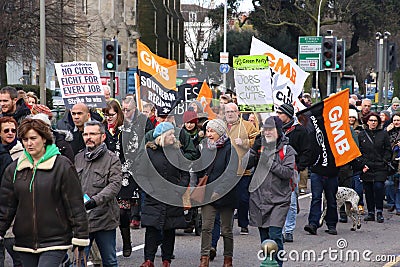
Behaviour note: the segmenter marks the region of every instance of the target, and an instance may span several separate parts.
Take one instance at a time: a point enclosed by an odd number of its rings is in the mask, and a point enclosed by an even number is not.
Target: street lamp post
[[[378,95],[378,103],[381,104],[382,104],[383,96],[383,80],[384,76],[383,69],[383,62],[384,64],[383,57],[384,57],[383,53],[384,49],[383,50],[384,42],[384,41],[382,33],[378,32],[376,34],[377,47],[378,61],[378,79],[377,83]]]
[[[223,45],[223,52],[226,53],[227,51],[227,0],[225,0],[224,3],[224,28]],[[226,73],[223,73],[223,83],[222,90],[221,90],[224,94],[226,91]]]
[[[45,64],[46,50],[46,33],[45,28],[45,0],[40,0],[40,75],[39,79],[40,89],[40,103],[44,105],[46,105],[46,68]]]
[[[320,0],[319,3],[318,11],[317,24],[317,35],[319,38],[320,34],[320,20],[321,8],[323,0]],[[316,74],[316,90],[317,94],[315,95],[318,95],[319,89],[319,84],[318,86],[319,80],[319,71],[317,71]]]

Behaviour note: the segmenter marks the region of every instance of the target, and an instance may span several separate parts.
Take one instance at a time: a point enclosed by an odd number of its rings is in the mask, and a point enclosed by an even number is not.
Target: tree
[[[1,86],[7,85],[6,63],[9,58],[19,62],[24,61],[31,63],[33,58],[39,55],[39,27],[40,16],[39,1],[26,0],[16,1],[0,0],[0,7],[2,7],[2,22],[0,25],[0,48],[2,52],[0,54],[0,80]],[[61,62],[65,53],[75,53],[80,47],[91,48],[86,39],[88,36],[87,29],[90,22],[83,13],[82,9],[76,1],[68,0],[46,0],[46,55],[48,59],[54,59]]]

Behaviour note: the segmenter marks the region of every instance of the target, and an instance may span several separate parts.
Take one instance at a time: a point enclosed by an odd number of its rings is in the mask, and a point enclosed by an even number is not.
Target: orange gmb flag
[[[213,111],[210,106],[213,96],[212,92],[206,81],[203,81],[203,83],[197,98],[196,100],[199,101],[202,105],[205,113],[206,111],[208,115],[208,119],[213,119],[217,118],[217,116]]]
[[[361,155],[357,145],[352,136],[349,123],[349,90],[346,89],[324,100],[323,116],[324,120],[324,126],[329,143],[330,149],[335,159],[336,166],[342,166]]]
[[[141,78],[143,75],[146,79],[142,78],[140,81],[141,86],[145,84],[149,87],[154,87],[154,83],[148,78],[153,77],[156,82],[164,89],[177,91],[176,84],[177,68],[177,64],[175,60],[172,60],[161,57],[151,52],[151,50],[144,44],[138,40],[137,41],[138,63],[138,67]]]

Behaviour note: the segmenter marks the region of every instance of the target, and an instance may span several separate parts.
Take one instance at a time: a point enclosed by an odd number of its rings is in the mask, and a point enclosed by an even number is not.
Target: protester
[[[52,134],[48,126],[41,120],[25,119],[18,128],[18,134],[22,141],[25,148],[24,153],[18,160],[13,162],[5,171],[0,192],[0,236],[3,237],[15,216],[15,222],[14,226],[15,240],[14,250],[19,252],[24,266],[51,266],[58,267],[71,244],[78,247],[83,247],[89,244],[88,235],[88,222],[82,200],[83,196],[76,170],[70,161],[61,155],[53,142]]]
[[[262,129],[261,145],[253,146],[251,152],[253,159],[249,159],[250,167],[257,166],[249,187],[250,195],[250,225],[258,227],[261,241],[262,242],[267,239],[272,239],[278,244],[278,251],[283,250],[283,239],[282,232],[285,221],[291,202],[291,190],[290,181],[293,176],[298,174],[295,171],[295,150],[289,145],[289,141],[282,131],[282,121],[277,117],[272,116],[266,119]],[[282,266],[282,261],[278,260],[279,265]]]
[[[400,104],[400,101],[398,97],[393,97],[391,101],[391,105],[387,110],[390,114],[389,118],[390,117],[394,115],[397,111],[398,113],[398,108]]]
[[[205,205],[201,207],[202,221],[201,244],[201,259],[200,267],[208,267],[209,265],[212,236],[216,213],[219,212],[221,223],[221,233],[224,243],[224,267],[232,266],[233,252],[233,212],[237,202],[235,185],[239,178],[237,178],[238,158],[236,150],[234,149],[228,136],[225,122],[219,119],[208,121],[206,128],[206,138],[201,152],[203,165],[202,171],[198,173],[198,179],[208,174],[207,184],[213,183],[216,185],[206,189],[205,196]]]
[[[0,120],[0,133],[1,143],[4,147],[10,154],[13,160],[18,159],[23,153],[23,149],[24,149],[21,143],[17,138],[17,129],[18,125],[14,118],[12,117],[1,117]]]
[[[298,184],[301,178],[300,172],[303,171],[312,164],[310,157],[311,152],[310,141],[306,130],[298,121],[294,114],[294,109],[293,105],[284,102],[276,111],[280,119],[283,123],[282,130],[286,137],[288,137],[290,146],[294,148],[297,153],[295,158],[296,166],[296,176],[292,178],[293,191],[292,191],[290,208],[286,220],[284,229],[285,233],[284,238],[285,242],[293,242],[293,235],[296,224],[296,219],[298,208],[298,199],[299,189]]]
[[[34,107],[32,106],[38,104],[38,98],[35,94],[34,92],[30,92],[26,93],[26,100],[27,104],[31,107]]]
[[[183,120],[184,124],[182,128],[184,130],[189,134],[194,145],[196,150],[204,136],[204,133],[198,125],[199,120],[195,111],[185,111],[183,115]]]
[[[105,129],[104,125],[97,121],[89,121],[84,124],[83,138],[86,148],[75,156],[75,164],[83,192],[87,198],[85,203],[85,207],[88,212],[90,245],[85,248],[87,257],[92,243],[95,240],[101,255],[103,266],[118,266],[116,252],[116,229],[119,225],[119,208],[116,197],[121,188],[122,177],[121,164],[117,156],[112,152],[108,150],[104,142],[106,138]]]
[[[384,223],[383,210],[383,201],[385,193],[384,183],[388,175],[387,168],[387,164],[391,159],[392,154],[390,140],[388,132],[380,128],[381,120],[377,113],[372,113],[366,117],[367,123],[367,128],[360,132],[358,137],[359,141],[360,151],[362,155],[360,161],[364,167],[361,176],[365,192],[368,214],[364,219],[366,221],[375,221],[375,211],[376,213],[376,219],[378,223]]]
[[[144,258],[145,260],[140,267],[153,267],[155,256],[160,241],[161,243],[162,259],[163,267],[169,267],[171,262],[174,250],[175,238],[175,228],[186,228],[186,223],[184,215],[183,207],[176,206],[168,204],[151,193],[155,192],[148,187],[144,189],[146,193],[142,215],[142,226],[146,228],[145,237]],[[188,186],[189,182],[189,173],[182,170],[184,166],[174,166],[171,161],[167,156],[167,151],[169,151],[168,155],[176,155],[181,154],[179,144],[174,135],[174,126],[168,122],[162,122],[154,130],[153,135],[154,141],[146,143],[146,150],[148,159],[143,158],[140,165],[138,166],[137,175],[142,180],[148,181],[150,184],[160,176],[170,183],[179,186],[183,188]],[[150,187],[155,190],[166,190],[155,186]],[[154,168],[157,173],[155,176],[150,170]],[[161,233],[161,241],[160,238],[160,231]]]
[[[150,103],[147,103],[143,105],[143,108],[142,113],[149,119],[153,126],[154,129],[157,123],[157,122],[155,114],[155,107],[154,105]]]
[[[21,123],[24,118],[31,113],[29,108],[26,105],[24,99],[20,99],[16,98],[18,97],[17,91],[14,87],[8,86],[4,87],[0,90],[0,104],[2,113],[1,114],[2,117],[9,116],[13,117],[17,122],[17,123]]]
[[[241,229],[240,235],[248,235],[248,227],[249,221],[248,217],[249,203],[249,195],[248,188],[251,178],[251,174],[250,170],[244,170],[245,166],[241,166],[241,161],[243,157],[253,145],[255,138],[259,133],[252,123],[244,120],[240,117],[240,113],[236,104],[232,103],[224,104],[225,112],[225,119],[228,130],[228,135],[232,141],[232,145],[236,150],[239,160],[239,166],[237,175],[242,177],[241,178],[238,184],[238,197],[239,201],[237,210],[238,220],[238,224]]]
[[[398,185],[398,178],[399,174],[397,173],[389,177],[385,182],[386,200],[389,212],[393,212],[396,208],[396,215],[400,215],[400,191]],[[388,132],[393,153],[392,159],[399,160],[400,142],[400,113],[394,113],[393,118],[392,116],[391,122],[386,129]]]
[[[372,102],[370,99],[363,99],[361,105],[361,120],[364,126],[366,126],[368,120],[367,119],[369,116],[371,112],[371,108]]]

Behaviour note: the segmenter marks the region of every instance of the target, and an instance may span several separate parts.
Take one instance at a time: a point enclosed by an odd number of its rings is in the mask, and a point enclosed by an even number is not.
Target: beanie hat
[[[158,124],[155,129],[153,133],[153,138],[156,138],[166,132],[174,128],[173,124],[169,122],[163,122],[159,124]]]
[[[399,98],[397,97],[393,97],[392,101],[391,102],[392,104],[395,103],[399,104],[400,102]]]
[[[204,112],[203,107],[201,103],[202,102],[200,102],[196,100],[195,100],[190,103],[194,103],[197,107],[197,113],[202,113]]]
[[[291,104],[285,103],[281,105],[281,106],[276,110],[285,114],[290,118],[292,118],[294,115],[294,108]]]
[[[358,118],[358,114],[356,110],[352,108],[350,108],[349,111],[349,117],[353,117]]]
[[[282,136],[283,132],[282,130],[283,122],[278,118],[280,117],[274,116],[269,116],[265,121],[263,125],[263,128],[276,128],[277,132],[279,136]]]
[[[383,110],[379,113],[382,114],[382,113],[386,115],[387,119],[390,119],[391,116],[389,111],[385,110]]]
[[[50,119],[54,116],[53,115],[51,111],[47,106],[40,104],[35,104],[32,106],[31,113],[34,115],[41,113],[46,114]]]
[[[183,122],[185,123],[189,122],[196,123],[197,125],[198,121],[197,113],[194,111],[188,110],[190,111],[185,111],[183,115]]]
[[[227,132],[227,128],[225,122],[223,120],[219,119],[213,119],[215,120],[210,120],[207,124],[206,128],[208,129],[209,128],[213,129],[219,136],[221,136]]]

